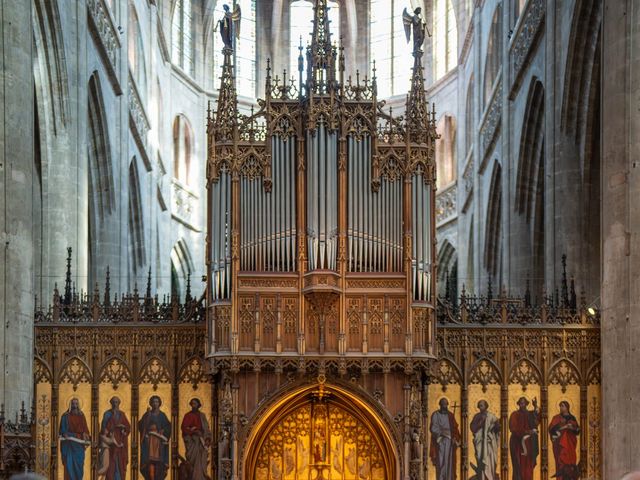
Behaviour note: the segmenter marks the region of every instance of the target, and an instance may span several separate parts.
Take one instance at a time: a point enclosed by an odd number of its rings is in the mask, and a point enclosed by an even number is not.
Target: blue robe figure
[[[154,395],[149,400],[150,409],[144,414],[138,425],[140,436],[141,447],[140,466],[140,471],[145,480],[165,480],[169,467],[169,441],[171,437],[171,425],[166,415],[160,410],[161,400],[158,396]]]
[[[62,415],[61,419],[59,432],[61,440],[61,457],[64,469],[64,480],[82,480],[84,471],[85,451],[89,443],[90,435],[86,419],[79,406],[79,401],[72,398],[69,410]]]

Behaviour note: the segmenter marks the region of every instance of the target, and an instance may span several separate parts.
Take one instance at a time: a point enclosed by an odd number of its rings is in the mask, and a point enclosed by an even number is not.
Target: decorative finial
[[[151,298],[151,267],[149,267],[147,281],[145,294],[145,298],[146,300],[150,300]]]
[[[72,300],[72,289],[71,270],[72,248],[68,246],[67,251],[66,268],[65,287],[63,301],[64,305],[69,305]]]
[[[104,294],[104,305],[108,306],[109,305],[110,305],[110,271],[109,266],[107,266],[106,273],[105,289]]]

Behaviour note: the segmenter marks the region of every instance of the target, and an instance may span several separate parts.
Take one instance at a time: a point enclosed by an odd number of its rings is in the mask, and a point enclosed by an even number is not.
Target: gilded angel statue
[[[241,10],[239,5],[235,4],[232,13],[228,4],[223,5],[224,15],[218,22],[220,32],[225,48],[232,49],[234,48],[234,38],[239,40],[240,32]]]
[[[409,14],[406,7],[403,11],[403,23],[407,42],[409,42],[413,33],[413,51],[416,52],[420,50],[425,40],[425,34],[430,35],[426,28],[426,24],[421,17],[421,8],[419,7],[414,10],[414,15]]]

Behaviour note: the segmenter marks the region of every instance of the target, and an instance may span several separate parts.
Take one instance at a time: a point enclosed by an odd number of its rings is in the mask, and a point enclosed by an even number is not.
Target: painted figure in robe
[[[171,425],[167,417],[160,409],[162,402],[159,396],[155,395],[149,399],[149,408],[138,423],[138,428],[140,435],[140,471],[145,480],[164,480],[167,475],[169,467],[169,442],[171,435]]]
[[[120,408],[121,401],[119,397],[115,396],[110,399],[111,409],[105,412],[102,419],[100,433],[100,448],[98,477],[103,477],[107,480],[125,480],[129,460],[128,455],[128,440],[131,430],[131,426],[126,415]]]
[[[456,457],[456,451],[461,442],[461,435],[454,414],[448,410],[449,402],[445,397],[439,400],[439,409],[432,413],[430,427],[431,439],[429,455],[436,468],[436,476],[437,480],[455,480],[457,464]]]
[[[525,397],[521,397],[517,403],[519,408],[510,415],[509,422],[509,428],[511,433],[510,442],[510,451],[513,470],[513,480],[533,480],[533,473],[536,465],[539,452],[538,432],[538,428],[540,421],[540,415],[536,398],[533,401],[534,410],[528,410],[529,401]]]
[[[549,425],[549,434],[551,438],[553,453],[555,459],[556,469],[555,478],[559,480],[577,480],[580,475],[579,469],[577,463],[577,454],[578,436],[580,432],[580,428],[575,416],[570,411],[570,404],[566,401],[561,401],[559,405],[560,413],[554,416]]]
[[[90,443],[90,433],[84,413],[80,410],[80,404],[77,398],[71,399],[69,409],[62,415],[60,423],[59,433],[61,441],[61,457],[64,469],[64,480],[82,480],[84,471],[85,456],[85,452]]]
[[[207,474],[208,458],[208,454],[212,439],[212,434],[206,417],[200,410],[202,404],[198,398],[193,398],[190,402],[191,411],[185,414],[181,425],[181,429],[186,451],[186,459],[189,463],[192,469],[191,480],[211,480]]]
[[[500,423],[498,418],[488,410],[490,404],[485,400],[480,400],[477,405],[479,412],[475,414],[471,422],[470,427],[473,437],[473,441],[477,465],[470,464],[476,473],[475,480],[498,480],[497,467],[500,432]]]

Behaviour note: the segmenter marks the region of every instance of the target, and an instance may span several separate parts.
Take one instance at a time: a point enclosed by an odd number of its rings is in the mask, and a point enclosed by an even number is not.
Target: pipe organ
[[[301,397],[292,401],[304,412],[317,412],[334,402],[362,400],[366,414],[356,420],[387,442],[374,457],[360,460],[380,464],[358,478],[393,480],[412,471],[412,478],[424,478],[426,448],[414,438],[427,428],[422,412],[428,369],[434,357],[435,319],[434,207],[435,199],[435,111],[426,103],[420,45],[414,46],[412,82],[403,114],[393,113],[378,96],[374,67],[372,78],[345,78],[345,59],[342,46],[332,43],[326,0],[316,0],[310,46],[300,49],[298,81],[276,76],[268,63],[264,98],[250,114],[239,113],[234,82],[233,48],[226,44],[217,107],[208,111],[207,126],[208,237],[207,252],[207,289],[208,357],[217,382],[219,408],[218,429],[224,434],[219,453],[219,478],[289,478],[272,473],[284,464],[268,465],[269,459],[289,455],[297,459],[312,454],[317,435],[334,435],[327,432],[278,446],[255,461],[257,437],[280,438],[259,420],[268,415],[267,405],[275,405],[298,386]],[[310,478],[352,478],[331,470],[328,459],[319,454],[303,468],[318,469]],[[349,446],[347,433],[334,443]],[[347,450],[335,457],[346,458]]]

